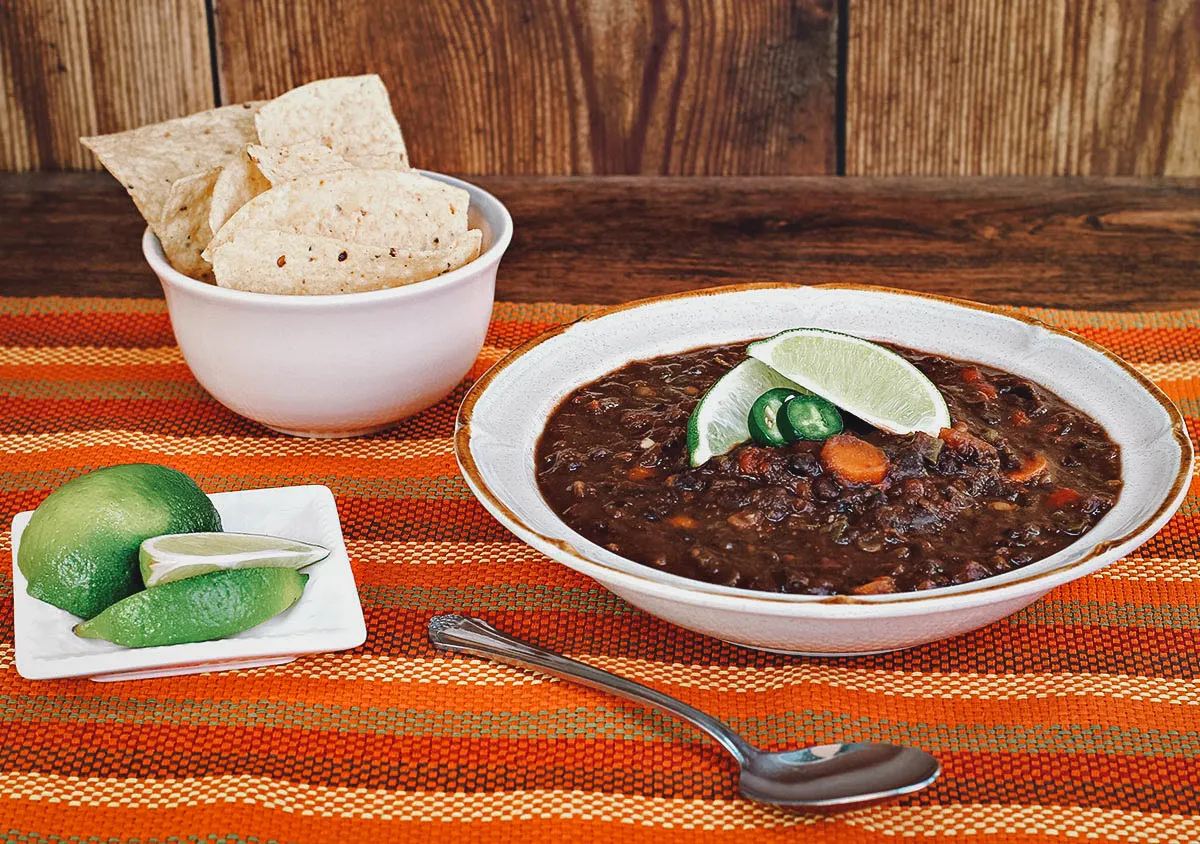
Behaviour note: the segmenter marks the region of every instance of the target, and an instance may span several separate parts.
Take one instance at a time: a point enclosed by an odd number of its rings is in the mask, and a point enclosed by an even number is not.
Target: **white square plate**
[[[16,667],[20,675],[30,680],[87,676],[100,681],[150,678],[285,663],[302,654],[343,650],[363,645],[366,637],[365,623],[332,492],[326,486],[313,485],[210,494],[226,531],[282,536],[318,544],[330,549],[329,557],[304,569],[310,576],[300,600],[287,611],[247,631],[218,641],[133,649],[100,640],[78,638],[72,631],[78,617],[28,595],[26,581],[16,564],[20,539],[33,511],[17,514],[12,525],[13,589]]]

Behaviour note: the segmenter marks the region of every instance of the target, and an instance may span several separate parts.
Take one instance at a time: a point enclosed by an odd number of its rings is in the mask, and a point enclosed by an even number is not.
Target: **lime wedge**
[[[912,364],[897,354],[875,343],[838,332],[813,328],[797,328],[749,345],[748,354],[805,388],[872,425],[890,433],[905,434],[920,431],[932,436],[951,425],[950,415],[945,401],[936,386]]]
[[[331,552],[323,547],[295,540],[253,534],[205,532],[163,535],[142,541],[139,551],[139,561],[144,584],[148,587],[221,570],[266,567],[299,569],[324,559]]]
[[[126,647],[140,648],[207,641],[223,638],[248,630],[287,610],[301,597],[309,575],[282,568],[259,567],[230,571],[222,570],[140,591],[110,606],[98,615],[75,626],[74,633],[81,638],[104,639]]]
[[[749,412],[754,403],[763,393],[776,388],[790,388],[803,393],[809,392],[756,359],[747,359],[722,376],[702,397],[689,419],[687,431],[689,457],[692,466],[698,466],[715,456],[725,454],[739,444],[751,438],[748,423]]]

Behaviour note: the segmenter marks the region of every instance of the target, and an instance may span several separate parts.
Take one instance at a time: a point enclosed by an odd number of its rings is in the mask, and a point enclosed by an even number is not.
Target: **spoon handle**
[[[533,645],[500,632],[482,620],[455,615],[439,615],[429,621],[430,640],[440,650],[472,654],[510,665],[531,669],[626,698],[667,712],[690,723],[713,738],[734,756],[739,763],[744,763],[755,750],[722,722],[672,697],[633,681]]]

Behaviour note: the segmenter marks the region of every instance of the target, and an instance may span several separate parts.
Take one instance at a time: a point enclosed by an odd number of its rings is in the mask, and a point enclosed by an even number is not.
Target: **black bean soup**
[[[694,469],[688,465],[686,423],[699,398],[717,379],[744,358],[744,344],[711,347],[633,363],[573,392],[548,420],[536,454],[539,489],[553,510],[576,532],[628,559],[690,578],[747,589],[818,595],[905,592],[974,581],[1021,567],[1064,548],[1094,526],[1113,505],[1122,487],[1119,449],[1098,423],[1038,384],[997,369],[892,346],[937,385],[948,403],[953,425],[939,436],[887,434],[847,415],[845,433],[873,445],[886,456],[886,473],[879,483],[848,482],[822,454],[823,442],[804,441],[776,448],[746,443]]]

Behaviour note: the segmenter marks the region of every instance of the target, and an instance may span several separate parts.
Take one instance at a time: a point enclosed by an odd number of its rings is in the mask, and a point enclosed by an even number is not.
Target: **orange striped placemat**
[[[1064,586],[1021,613],[973,634],[897,654],[846,660],[807,660],[745,651],[662,624],[516,541],[477,505],[457,473],[449,436],[462,391],[391,433],[352,441],[306,441],[277,436],[222,409],[196,384],[178,355],[162,301],[46,298],[0,300],[0,494],[5,522],[0,627],[0,833],[18,842],[256,842],[645,840],[867,842],[954,834],[992,843],[1094,839],[1159,844],[1200,841],[1200,512],[1196,488],[1167,528],[1131,556],[1092,577]],[[190,473],[209,491],[305,483],[330,485],[337,497],[370,633],[365,647],[266,669],[119,684],[24,681],[13,668],[9,522],[63,481],[98,466],[131,461],[161,462]],[[425,640],[426,619],[443,610],[478,614],[517,634],[661,687],[730,722],[750,740],[767,748],[861,739],[918,745],[942,759],[946,774],[933,788],[899,801],[832,817],[796,817],[739,800],[731,760],[687,726],[618,699],[479,661],[438,657]],[[1200,311],[1147,314],[1026,311],[1106,344],[1155,379],[1184,410],[1193,439],[1200,433]],[[476,374],[521,340],[588,310],[571,304],[499,304]]]

